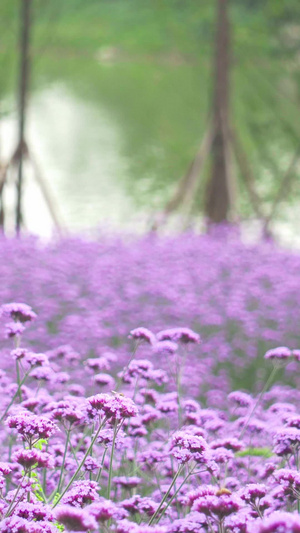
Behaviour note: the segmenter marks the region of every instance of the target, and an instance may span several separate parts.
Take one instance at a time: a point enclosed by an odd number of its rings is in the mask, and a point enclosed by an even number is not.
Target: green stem
[[[18,390],[18,394],[20,402],[22,401],[22,396],[20,382],[21,381],[20,377],[20,373],[19,362],[17,358],[16,360],[16,370],[17,378]]]
[[[159,506],[154,514],[151,518],[148,524],[149,525],[151,525],[154,521],[159,513],[170,493],[177,479],[181,473],[184,467],[184,465],[182,465],[178,470],[173,479],[168,489]]]
[[[21,480],[21,481],[17,489],[13,499],[6,513],[5,518],[7,518],[10,514],[10,512],[17,497],[22,485],[24,478],[25,480],[26,473],[25,473]]]
[[[171,498],[158,519],[157,522],[158,523],[165,513],[170,505],[171,505],[173,501],[177,496],[183,486],[187,481],[192,474],[196,466],[196,464],[195,464],[191,471],[187,474],[182,482],[179,487]]]
[[[5,411],[0,420],[0,424],[2,422],[10,408],[14,402],[19,393],[19,391],[27,378],[30,372],[30,370],[28,370],[21,381],[16,392],[13,397],[11,401],[7,407]]]
[[[115,423],[113,439],[112,446],[111,454],[110,458],[109,473],[108,484],[107,495],[107,499],[110,499],[111,486],[112,470],[113,463],[113,459],[115,444],[117,433],[117,423]]]
[[[30,481],[31,477],[31,469],[30,467],[28,474],[28,478]],[[30,502],[30,492],[28,492],[27,496],[27,500],[29,504]]]
[[[256,410],[264,394],[268,388],[272,381],[278,369],[278,368],[274,366],[271,373],[262,390],[253,408],[250,413],[246,422],[238,438],[242,439],[247,428],[251,418]]]
[[[107,452],[108,448],[105,448],[102,458],[101,464],[96,478],[96,482],[98,483],[100,479],[104,464],[105,457]]]
[[[127,364],[123,369],[123,372],[121,373],[125,373],[129,366],[129,365],[135,356],[136,353],[141,343],[141,341],[137,340],[134,347],[133,351]],[[118,392],[121,386],[122,382],[122,375],[118,380],[115,391]]]
[[[106,422],[106,417],[103,422],[100,425],[87,450],[81,462],[74,473],[66,487],[62,493],[58,498],[54,504],[52,508],[54,509],[58,504],[73,482],[76,478],[81,469],[85,462],[87,457],[89,454],[101,430]]]
[[[74,457],[75,461],[78,467],[79,463],[76,455],[76,451],[73,446],[71,442],[71,441],[70,439],[69,443],[71,451]]]
[[[59,482],[58,484],[57,490],[58,494],[60,491],[63,475],[67,452],[70,438],[70,434],[71,430],[70,429],[66,431],[66,435],[67,435],[64,453],[61,467],[60,474]]]

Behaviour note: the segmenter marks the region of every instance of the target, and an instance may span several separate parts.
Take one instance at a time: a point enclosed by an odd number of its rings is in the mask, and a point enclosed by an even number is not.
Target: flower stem
[[[81,469],[85,462],[87,457],[89,454],[101,430],[106,422],[106,417],[102,423],[103,424],[100,424],[98,429],[95,435],[91,441],[90,445],[87,450],[81,462],[65,488],[61,495],[58,496],[58,498],[55,503],[54,503],[52,508],[54,509],[60,501],[71,485],[76,478]]]
[[[191,471],[189,471],[182,482],[179,487],[174,494],[170,499],[168,503],[161,514],[162,515],[158,518],[157,523],[159,522],[159,521],[165,513],[170,505],[171,505],[173,501],[176,497],[179,492],[184,485],[192,474],[196,466],[196,464],[195,464]]]
[[[262,390],[260,393],[258,398],[253,408],[250,413],[246,422],[239,436],[239,439],[242,439],[250,421],[260,402],[264,394],[268,388],[272,381],[278,369],[278,368],[274,366],[271,373]]]
[[[110,499],[111,486],[112,470],[113,463],[113,459],[115,444],[117,433],[117,423],[115,423],[113,439],[112,446],[111,454],[110,458],[109,473],[108,484],[107,495],[107,499]]]
[[[64,469],[66,458],[69,443],[70,435],[70,431],[71,431],[70,429],[66,431],[66,435],[67,435],[64,453],[62,463],[60,472],[60,476],[58,485],[57,490],[58,494],[60,491],[61,486],[64,470]]]
[[[98,483],[100,479],[104,464],[104,462],[107,451],[108,448],[105,448],[102,458],[101,465],[100,464],[99,470],[97,474],[96,481]]]
[[[23,480],[25,479],[26,473],[25,473],[21,480],[19,485],[17,489],[16,490],[14,497],[6,513],[5,518],[9,516],[10,513],[15,501],[22,486]]]
[[[21,380],[17,390],[8,406],[7,407],[5,411],[0,420],[0,424],[2,422],[10,408],[14,402],[14,401],[18,395],[21,388],[27,378],[29,374],[30,370],[28,370],[24,376],[22,380]]]
[[[154,521],[159,513],[170,493],[177,479],[181,473],[184,467],[184,465],[181,465],[174,477],[169,487],[160,504],[153,516],[151,518],[148,524],[149,525],[151,525]]]

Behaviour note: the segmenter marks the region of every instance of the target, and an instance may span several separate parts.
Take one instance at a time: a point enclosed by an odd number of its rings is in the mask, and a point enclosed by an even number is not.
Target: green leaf
[[[65,529],[63,525],[58,523],[59,522],[56,522],[54,523],[55,527],[59,530],[57,531],[64,532],[65,530]]]
[[[244,450],[237,452],[236,452],[235,456],[237,457],[241,457],[252,456],[269,458],[273,456],[274,455],[271,450],[270,448],[257,448],[253,447],[255,448],[247,448]]]
[[[61,493],[57,492],[56,493],[53,500],[53,504],[55,504],[60,496],[60,494]]]
[[[42,439],[38,440],[34,445],[34,448],[41,450],[43,449],[43,445],[47,445],[48,443],[47,439]]]

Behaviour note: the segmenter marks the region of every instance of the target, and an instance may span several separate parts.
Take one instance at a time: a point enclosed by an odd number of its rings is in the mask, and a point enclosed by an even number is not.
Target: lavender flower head
[[[97,529],[97,523],[93,515],[92,515],[86,510],[76,508],[69,505],[62,505],[57,509],[56,513],[56,517],[57,521],[64,525],[65,528],[69,531],[78,531],[82,532],[91,530],[92,531]]]
[[[55,433],[58,429],[54,422],[46,418],[24,412],[13,416],[9,416],[7,420],[7,424],[9,428],[16,429],[17,431],[24,441],[26,441],[30,446],[34,443],[40,439],[47,439]]]
[[[102,411],[105,416],[109,419],[120,420],[132,417],[137,416],[138,413],[138,409],[135,403],[129,398],[116,393],[113,397],[112,395],[102,393],[104,394],[99,394],[89,397],[88,401],[94,410],[98,411]]]
[[[156,342],[153,346],[153,349],[154,353],[161,354],[172,355],[177,351],[178,347],[178,346],[175,342],[168,340],[162,340],[164,341],[160,341]]]
[[[144,327],[139,327],[130,331],[129,337],[130,337],[138,341],[143,341],[149,344],[155,344],[156,340],[156,338],[154,334],[148,329]]]
[[[189,328],[185,327],[180,327],[178,328],[172,328],[160,331],[156,336],[158,341],[171,340],[169,341],[180,342],[183,344],[194,344],[200,342],[200,335],[195,332]]]
[[[290,349],[284,346],[281,346],[267,351],[264,356],[265,359],[270,360],[277,364],[284,364],[290,361],[292,357],[292,353]]]
[[[214,495],[209,495],[201,497],[195,500],[192,509],[193,510],[200,512],[212,517],[217,517],[218,519],[222,519],[232,514],[237,512],[242,506],[240,499],[236,496],[231,494],[221,494],[220,496]]]
[[[22,323],[18,322],[12,322],[5,325],[5,337],[8,338],[20,337],[23,333],[25,331],[25,327]]]
[[[41,451],[37,449],[22,449],[16,452],[15,452],[13,456],[13,460],[23,466],[25,470],[29,470],[35,465],[40,468],[54,468],[54,462],[53,458],[50,454]]]
[[[293,514],[286,512],[276,511],[269,516],[261,520],[258,520],[250,524],[248,529],[249,533],[300,533],[300,518],[299,514]]]
[[[16,303],[14,302],[12,303],[5,304],[1,306],[0,311],[2,316],[12,319],[16,322],[24,323],[33,321],[37,315],[33,311],[31,307],[26,304],[22,303]]]

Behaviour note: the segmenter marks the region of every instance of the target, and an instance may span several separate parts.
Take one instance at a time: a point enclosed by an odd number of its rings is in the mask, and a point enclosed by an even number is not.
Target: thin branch
[[[264,232],[267,232],[270,223],[274,216],[279,204],[284,198],[287,194],[290,186],[294,177],[294,173],[293,172],[296,165],[300,157],[300,145],[299,145],[281,182],[273,203],[271,210],[268,216],[265,221],[263,229]]]
[[[245,152],[244,151],[240,141],[237,136],[233,128],[230,128],[229,133],[229,139],[232,144],[236,159],[245,182],[246,187],[248,191],[253,208],[256,214],[260,219],[264,220],[265,217],[261,209],[261,200],[255,189],[254,182],[254,178]]]
[[[54,202],[52,198],[49,190],[47,186],[46,181],[43,176],[36,160],[31,151],[30,151],[28,155],[30,161],[33,169],[35,178],[40,188],[45,200],[51,216],[54,223],[59,233],[61,233],[61,224],[58,217],[57,212],[54,206]]]

